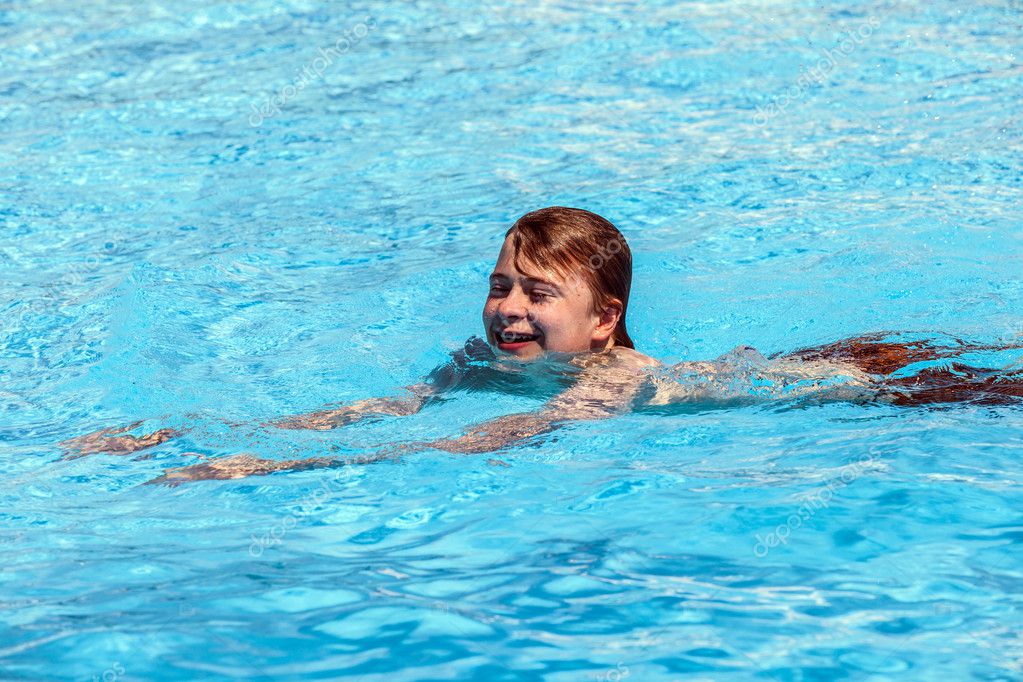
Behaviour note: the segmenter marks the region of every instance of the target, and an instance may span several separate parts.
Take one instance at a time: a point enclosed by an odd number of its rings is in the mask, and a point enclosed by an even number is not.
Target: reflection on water
[[[702,675],[710,679],[1004,679],[1020,673],[1019,511],[1023,506],[1019,352],[996,348],[1021,339],[1019,3],[930,1],[813,3],[431,1],[345,4],[284,0],[85,3],[51,0],[0,7],[0,432],[0,677],[19,679],[506,679],[667,681]],[[173,466],[246,452],[268,459],[369,455],[390,444],[455,436],[468,425],[533,408],[579,379],[574,364],[529,364],[475,354],[487,276],[512,219],[552,203],[587,208],[611,219],[628,238],[635,260],[628,324],[639,351],[667,363],[650,373],[639,412],[569,424],[546,438],[487,457],[423,453],[345,470],[340,482],[327,469],[164,488],[139,485]],[[396,392],[437,368],[430,380],[466,389],[419,412],[314,432],[263,427],[271,419]],[[60,440],[135,421],[182,432],[139,458],[101,455],[62,460]],[[374,27],[299,92],[286,91],[320,55],[371,16]],[[951,336],[857,336],[881,329],[946,330]],[[252,111],[283,92],[279,110],[254,127]]]

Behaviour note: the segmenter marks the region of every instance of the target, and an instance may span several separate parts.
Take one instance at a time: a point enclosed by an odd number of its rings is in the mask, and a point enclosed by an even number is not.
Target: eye
[[[530,294],[531,299],[536,302],[540,302],[547,299],[552,298],[549,294],[542,292],[533,290]]]
[[[496,283],[492,283],[490,286],[490,294],[497,294],[506,293],[508,289],[504,286],[500,284]]]

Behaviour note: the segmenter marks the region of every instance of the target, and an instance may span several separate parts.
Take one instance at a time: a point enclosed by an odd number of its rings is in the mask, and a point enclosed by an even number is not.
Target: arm
[[[465,350],[455,353],[455,359],[438,365],[423,382],[405,387],[411,395],[395,398],[374,398],[362,400],[346,406],[283,418],[269,422],[274,426],[285,429],[303,429],[328,430],[352,423],[367,417],[388,415],[405,416],[417,413],[427,402],[457,384],[460,379],[458,364],[465,361]],[[119,435],[138,427],[143,421],[138,421],[123,427],[102,429],[92,433],[63,441],[59,444],[65,451],[65,458],[76,458],[90,454],[103,453],[125,455],[158,445],[181,434],[173,429],[165,428],[143,436]]]
[[[143,436],[120,435],[140,425],[143,421],[138,421],[123,427],[117,428],[105,428],[92,433],[63,441],[58,445],[65,450],[65,459],[71,459],[98,453],[107,453],[117,455],[125,455],[163,443],[178,434],[174,429],[165,428]]]
[[[145,485],[157,485],[176,486],[189,481],[235,479],[256,475],[264,475],[280,471],[298,471],[323,468],[337,468],[360,464],[365,464],[397,457],[412,446],[400,445],[394,448],[369,455],[359,455],[345,458],[327,457],[316,457],[297,460],[282,460],[262,459],[245,453],[216,459],[199,464],[165,469],[163,475],[145,482]]]
[[[148,483],[175,486],[188,481],[216,479],[233,479],[282,471],[295,471],[316,468],[332,468],[354,464],[363,464],[397,457],[426,448],[433,448],[460,453],[482,453],[498,449],[517,441],[554,430],[565,421],[576,419],[594,419],[610,416],[630,400],[638,385],[633,375],[627,387],[607,381],[608,377],[586,379],[582,377],[575,385],[550,401],[538,412],[506,415],[480,425],[459,438],[404,444],[370,455],[344,459],[321,457],[287,461],[263,459],[244,454],[226,457],[190,466],[167,469],[164,474]]]
[[[476,454],[493,451],[534,436],[553,431],[561,426],[560,422],[571,418],[559,417],[553,410],[543,409],[535,412],[506,415],[490,420],[475,427],[462,436],[452,439],[440,439],[420,444],[421,446],[438,449],[453,453]]]
[[[355,421],[368,414],[411,414],[417,411],[435,390],[431,385],[419,384],[408,387],[415,394],[408,398],[363,400],[346,407],[285,418],[270,423],[281,428],[296,429],[308,428],[321,430],[333,428]],[[142,436],[120,435],[137,427],[144,422],[140,420],[122,427],[110,427],[63,441],[58,444],[65,451],[64,459],[72,459],[91,454],[104,453],[118,455],[129,454],[164,443],[174,437],[181,435],[180,431],[164,428]],[[222,420],[231,427],[239,424]]]
[[[484,340],[474,337],[466,342],[466,348],[455,352],[452,359],[437,366],[422,382],[406,387],[411,395],[395,398],[374,398],[362,400],[346,406],[278,419],[268,423],[279,428],[325,430],[347,425],[367,417],[387,415],[404,416],[417,413],[427,402],[454,387],[462,380],[469,352],[480,353],[480,346],[487,348]],[[143,421],[138,421],[124,427],[103,429],[58,443],[65,451],[65,458],[74,458],[96,453],[127,454],[158,445],[181,434],[176,430],[164,428],[144,436],[120,435],[139,426]],[[239,455],[215,461],[227,461],[239,458],[236,463],[240,470],[254,466],[252,473],[267,473],[251,463],[256,459],[245,455]],[[211,462],[207,473],[221,470]]]
[[[417,384],[409,387],[410,396],[399,398],[374,398],[360,401],[344,407],[284,418],[270,423],[275,426],[286,429],[307,429],[324,430],[336,428],[370,416],[389,415],[405,416],[418,412],[428,399],[440,392],[439,388],[429,384]],[[62,441],[59,446],[64,449],[64,459],[72,459],[92,454],[105,453],[117,455],[126,455],[161,444],[180,434],[173,429],[164,428],[142,436],[120,435],[139,426],[143,421],[138,421],[123,427],[106,428],[81,436]]]
[[[443,386],[436,384],[421,383],[406,387],[412,395],[396,398],[373,398],[360,401],[347,406],[284,418],[269,423],[275,426],[286,429],[307,429],[324,430],[336,428],[370,416],[388,415],[405,416],[417,413],[427,401],[443,391]],[[70,459],[98,453],[125,455],[158,445],[181,434],[173,429],[164,428],[142,436],[122,435],[144,423],[137,421],[126,426],[106,428],[60,442],[59,446],[65,450],[65,458]]]
[[[410,395],[397,398],[372,398],[363,400],[338,408],[291,416],[270,422],[274,426],[285,429],[302,429],[325,430],[336,428],[353,423],[367,417],[387,415],[398,416],[407,416],[417,413],[428,400],[441,392],[440,388],[432,384],[421,383],[406,387]]]
[[[382,452],[372,456],[360,456],[344,459],[325,457],[317,457],[298,460],[278,460],[258,458],[247,454],[232,455],[189,466],[166,469],[162,475],[145,483],[152,484],[176,486],[188,481],[234,479],[257,475],[264,475],[280,471],[297,471],[319,468],[333,468],[354,464],[362,464],[389,458],[394,453]],[[363,400],[340,408],[293,416],[270,422],[271,425],[286,429],[303,429],[328,430],[349,424],[368,416],[381,415],[394,415],[403,416],[417,413],[427,400],[440,392],[438,387],[428,384],[417,384],[407,388],[412,395],[404,398],[375,398]],[[399,446],[395,451],[399,452],[407,448]]]
[[[644,375],[637,371],[638,365],[599,366],[585,370],[574,385],[546,403],[543,408],[535,412],[506,415],[480,424],[458,438],[432,441],[420,445],[457,453],[480,453],[493,451],[531,437],[553,431],[570,421],[604,419],[626,410],[641,387]]]
[[[440,365],[422,382],[405,388],[412,394],[401,398],[372,398],[337,408],[283,418],[269,423],[280,428],[326,430],[346,425],[366,417],[384,415],[410,415],[419,411],[425,403],[456,385],[461,378],[456,359]],[[316,468],[333,468],[355,464],[363,464],[399,456],[422,448],[417,444],[400,444],[392,448],[367,456],[357,456],[344,459],[324,457],[309,458],[301,460],[281,460],[263,459],[244,454],[223,457],[195,465],[166,469],[163,475],[146,483],[175,486],[188,481],[218,479],[233,479],[284,471],[295,471]]]
[[[427,448],[434,448],[456,453],[478,453],[489,452],[528,438],[555,430],[568,421],[607,418],[626,409],[640,388],[645,376],[638,371],[639,364],[585,369],[576,384],[551,400],[541,409],[535,412],[505,415],[477,426],[459,438],[402,444],[371,455],[344,459],[322,457],[287,461],[261,459],[246,455],[237,455],[187,467],[168,469],[164,475],[149,482],[173,485],[192,480],[242,478],[251,475],[262,475],[279,471],[289,471],[369,463],[393,458]]]

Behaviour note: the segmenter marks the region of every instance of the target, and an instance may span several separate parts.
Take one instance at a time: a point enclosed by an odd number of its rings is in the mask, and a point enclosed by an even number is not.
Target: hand
[[[91,454],[104,453],[119,455],[125,455],[160,444],[179,434],[172,429],[167,428],[139,437],[129,435],[117,436],[136,427],[143,422],[138,421],[124,427],[102,429],[92,433],[64,441],[59,444],[65,451],[65,459],[71,459]]]
[[[340,463],[337,459],[322,457],[299,460],[287,460],[283,461],[258,458],[247,454],[239,454],[189,466],[166,469],[164,474],[145,483],[176,486],[189,481],[238,479],[254,475],[263,475],[279,471],[294,471],[335,466]]]

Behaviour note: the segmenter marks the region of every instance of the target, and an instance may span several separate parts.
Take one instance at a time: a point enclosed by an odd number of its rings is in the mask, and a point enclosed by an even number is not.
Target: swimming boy
[[[574,381],[537,411],[503,416],[480,424],[459,437],[405,445],[371,458],[344,460],[326,457],[285,461],[260,459],[243,454],[170,470],[153,482],[173,484],[188,480],[241,477],[278,471],[328,467],[378,459],[428,447],[458,453],[488,452],[552,430],[569,421],[605,418],[626,411],[639,402],[655,404],[714,398],[705,386],[659,377],[649,371],[662,363],[637,351],[625,327],[632,275],[632,255],[621,233],[608,220],[586,210],[554,206],[525,214],[508,230],[492,274],[482,316],[486,338],[472,337],[450,362],[439,367],[422,383],[408,387],[409,395],[398,398],[376,398],[271,422],[274,427],[293,429],[333,429],[373,415],[412,415],[442,393],[472,384],[506,360],[514,367],[539,361],[556,372],[558,367],[573,369]],[[674,374],[702,374],[741,365],[786,382],[813,377],[812,387],[839,377],[837,399],[888,397],[889,402],[917,404],[928,400],[913,401],[913,377],[885,380],[886,375],[912,362],[949,356],[977,346],[941,347],[910,343],[887,343],[880,337],[861,337],[768,360],[750,347],[741,346],[714,363],[686,362],[671,367]],[[176,434],[166,429],[141,437],[120,434],[132,426],[117,430],[107,429],[62,443],[72,453],[110,452],[122,455],[158,444]],[[970,398],[1023,396],[1023,380],[975,374],[969,383],[971,392],[935,392],[932,402]],[[945,376],[947,386],[963,385],[963,375],[959,372]],[[944,376],[935,370],[928,380]]]

